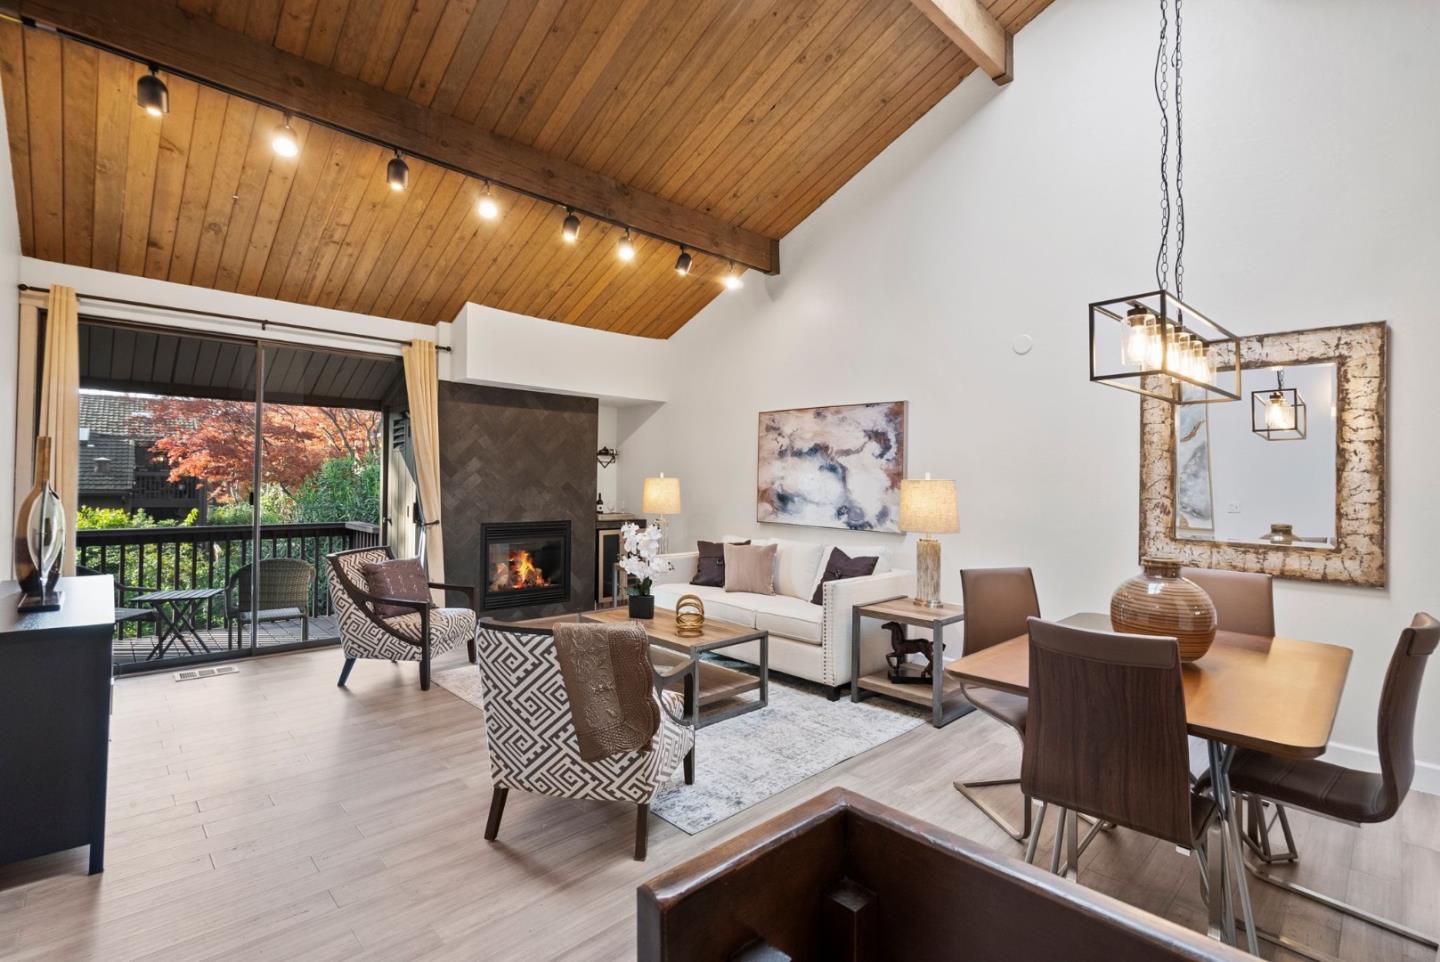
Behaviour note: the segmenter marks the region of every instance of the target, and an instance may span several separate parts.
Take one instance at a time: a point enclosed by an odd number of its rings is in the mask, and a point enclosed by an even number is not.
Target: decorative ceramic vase
[[[49,483],[51,440],[48,436],[36,439],[34,486],[21,502],[16,517],[13,559],[16,578],[25,596],[42,597],[51,593],[59,577],[66,533],[66,521],[63,506]]]
[[[1113,629],[1118,632],[1179,638],[1179,656],[1184,663],[1194,661],[1204,656],[1214,641],[1217,619],[1215,607],[1207,593],[1196,584],[1180,576],[1180,561],[1172,559],[1142,558],[1143,572],[1123,582],[1112,595],[1110,612]]]
[[[636,619],[650,619],[654,617],[655,600],[653,595],[641,595],[633,594],[628,596],[628,612],[630,617]]]
[[[703,602],[699,597],[693,594],[684,594],[676,601],[675,610],[676,634],[682,637],[698,637],[702,635],[705,618]]]

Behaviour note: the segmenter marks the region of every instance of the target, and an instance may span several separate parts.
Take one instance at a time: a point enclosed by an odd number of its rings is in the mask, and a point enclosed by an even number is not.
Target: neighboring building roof
[[[93,433],[148,442],[164,435],[174,426],[187,427],[183,419],[167,418],[164,413],[164,404],[155,402],[162,400],[143,395],[96,391],[82,389],[80,393],[80,409],[78,423],[82,431],[87,428]]]
[[[78,487],[81,492],[98,493],[108,492],[121,493],[130,491],[134,484],[135,462],[135,444],[128,438],[92,433],[88,441],[81,444],[78,463]]]

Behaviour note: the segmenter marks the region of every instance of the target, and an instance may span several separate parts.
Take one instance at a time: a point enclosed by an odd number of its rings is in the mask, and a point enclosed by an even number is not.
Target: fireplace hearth
[[[569,520],[549,522],[514,522],[481,524],[480,583],[483,587],[482,608],[490,610],[568,601],[570,593],[571,527]]]

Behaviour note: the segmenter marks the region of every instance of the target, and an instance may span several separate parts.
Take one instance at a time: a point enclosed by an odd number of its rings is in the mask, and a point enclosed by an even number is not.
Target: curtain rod
[[[218,312],[178,307],[168,305],[87,294],[76,292],[77,299],[115,304],[130,307],[145,308],[189,315],[258,324],[263,331],[271,327],[335,335],[350,339],[359,339],[403,346],[411,342],[402,339],[359,333],[338,332],[330,329],[299,324]],[[50,293],[48,288],[31,286],[23,283],[18,285],[20,292]],[[437,344],[436,351],[451,352],[451,347]]]

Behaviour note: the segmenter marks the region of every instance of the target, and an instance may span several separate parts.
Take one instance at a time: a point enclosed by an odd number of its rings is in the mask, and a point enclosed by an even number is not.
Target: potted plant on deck
[[[658,557],[658,549],[661,533],[658,528],[642,527],[632,522],[622,526],[621,533],[624,554],[619,563],[621,567],[632,579],[628,587],[628,610],[631,618],[648,619],[654,617],[654,598],[651,592],[654,575],[672,570],[673,566],[668,560]]]

